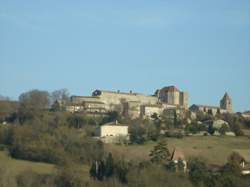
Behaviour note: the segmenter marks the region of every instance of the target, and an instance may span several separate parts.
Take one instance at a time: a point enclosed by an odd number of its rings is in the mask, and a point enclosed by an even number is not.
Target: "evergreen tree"
[[[185,165],[183,161],[184,160],[179,159],[177,165],[178,172],[184,172]]]
[[[97,178],[98,166],[98,164],[96,160],[94,163],[93,161],[89,172],[91,177],[93,177],[95,180]]]
[[[103,161],[96,161],[92,163],[91,167],[89,172],[91,177],[93,177],[93,178],[101,181],[101,179],[102,181],[105,175],[105,165]]]
[[[151,162],[158,164],[160,164],[167,161],[169,159],[170,155],[170,153],[167,147],[167,145],[166,141],[163,140],[159,142],[150,153],[150,155],[149,155],[151,158]]]
[[[194,185],[195,186],[200,186],[203,182],[204,180],[207,176],[207,167],[204,161],[203,161],[198,158],[195,158],[189,161],[189,177],[191,181]]]
[[[98,168],[97,179],[101,181],[103,180],[105,173],[105,165],[103,161],[100,161],[99,164]]]
[[[208,128],[208,133],[212,135],[214,134],[215,130],[213,127],[213,125],[209,125]]]
[[[176,165],[174,161],[171,161],[167,163],[166,167],[168,171],[175,172],[176,170]]]
[[[114,169],[114,161],[111,153],[109,153],[107,159],[106,157],[105,168],[105,177],[111,177],[113,175]]]

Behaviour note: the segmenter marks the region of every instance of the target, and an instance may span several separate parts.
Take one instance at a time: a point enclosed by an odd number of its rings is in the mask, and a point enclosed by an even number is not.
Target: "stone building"
[[[96,130],[96,136],[102,140],[103,142],[108,143],[119,143],[119,141],[123,141],[123,142],[127,140],[128,141],[129,139],[128,126],[123,124],[119,124],[116,120],[115,122],[108,123],[101,126]]]
[[[174,86],[168,86],[156,91],[155,95],[156,95],[161,102],[164,103],[172,105],[180,106],[187,109],[188,107],[188,100],[189,96],[187,92],[182,92],[179,90]]]
[[[201,112],[213,115],[227,113],[232,113],[232,103],[231,99],[227,93],[225,93],[225,94],[221,100],[220,103],[220,107],[215,106],[203,105],[199,105],[195,104],[190,107],[190,111],[195,112]]]
[[[219,108],[221,107],[214,106],[204,105],[199,105],[195,104],[190,107],[190,111],[194,112],[198,112],[198,111],[209,114],[214,115],[221,113],[227,113],[227,111],[223,109]]]
[[[117,91],[118,92],[111,91],[97,90],[93,92],[92,96],[97,97],[98,97],[104,102],[108,105],[120,105],[121,103],[128,102],[138,102],[142,104],[155,104],[159,101],[158,100],[155,96],[147,96],[143,94],[139,93],[133,93],[131,90],[129,93]]]
[[[229,112],[230,113],[234,112],[233,111],[232,106],[232,100],[229,96],[227,92],[226,92],[222,99],[221,98],[220,104],[220,108],[225,110]]]
[[[164,110],[165,109],[166,109],[163,104],[157,104],[159,105],[155,104],[157,105],[142,105],[140,108],[140,113],[141,117],[149,118],[154,114],[161,114]]]
[[[111,111],[117,111],[132,118],[142,117],[145,116],[149,117],[154,113],[161,114],[164,109],[171,108],[179,108],[188,109],[188,93],[179,91],[175,86],[168,86],[170,87],[165,87],[156,91],[154,95],[149,96],[139,93],[135,93],[131,91],[127,93],[128,92],[96,90],[92,93],[92,96],[71,96],[71,103],[68,107],[69,111],[93,113],[103,113]],[[74,109],[80,109],[78,111]]]
[[[123,106],[122,111],[122,113],[124,116],[132,118],[132,119],[140,117],[141,113],[141,108],[140,110],[141,105],[139,101],[130,101],[128,102],[124,102],[122,106]]]

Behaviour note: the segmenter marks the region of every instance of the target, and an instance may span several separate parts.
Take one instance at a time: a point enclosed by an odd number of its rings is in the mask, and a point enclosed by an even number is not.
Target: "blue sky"
[[[94,1],[74,0],[70,1],[62,0],[42,0],[38,1],[18,0],[5,1],[0,0],[0,94],[17,99],[20,93],[36,88],[50,91],[61,88],[68,88],[72,95],[90,95],[95,88],[127,91],[132,90],[150,95],[158,88],[169,85],[175,85],[182,90],[187,90],[190,94],[190,103],[217,105],[226,90],[232,97],[235,111],[243,111],[250,108],[250,0],[174,0],[132,0]]]

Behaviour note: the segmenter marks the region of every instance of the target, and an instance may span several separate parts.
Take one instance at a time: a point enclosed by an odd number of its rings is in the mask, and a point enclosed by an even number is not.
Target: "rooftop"
[[[116,94],[131,95],[145,95],[141,93],[135,93],[131,91],[129,92],[120,92],[119,90],[117,91],[101,90],[96,90],[93,92],[93,96],[101,95],[101,93],[109,93]]]
[[[195,106],[205,108],[210,108],[213,109],[211,108],[216,109],[220,109],[220,107],[216,106],[202,105],[194,104],[190,107]]]
[[[227,92],[226,92],[223,97],[222,100],[230,100],[231,99]]]
[[[106,123],[100,126],[127,126],[129,125],[121,124],[117,121],[117,120],[112,122]]]
[[[173,86],[168,86],[161,89],[161,91],[170,92],[180,92],[180,90],[174,86],[172,85]]]
[[[171,160],[180,160],[178,159],[182,160],[186,160],[185,159],[183,152],[178,148],[174,148],[171,158]]]

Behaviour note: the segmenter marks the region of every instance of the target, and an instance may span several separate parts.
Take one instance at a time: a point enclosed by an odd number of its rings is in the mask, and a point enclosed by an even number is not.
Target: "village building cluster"
[[[174,86],[169,86],[158,90],[153,95],[149,96],[139,93],[135,93],[131,91],[127,93],[125,92],[115,91],[117,92],[112,91],[96,90],[92,93],[92,96],[73,96],[72,95],[70,105],[66,106],[66,110],[73,113],[76,112],[83,112],[95,114],[104,114],[111,111],[117,111],[121,113],[125,116],[132,118],[143,117],[150,117],[155,113],[160,114],[166,109],[179,109],[188,110],[188,99],[189,97],[187,92],[183,92],[179,90]]]
[[[66,111],[73,113],[83,113],[93,115],[104,115],[110,112],[114,111],[118,112],[124,116],[128,117],[132,119],[137,118],[150,118],[154,115],[160,116],[165,111],[175,112],[174,113],[180,116],[188,111],[194,119],[198,112],[206,113],[212,115],[227,113],[232,113],[232,100],[226,92],[220,102],[220,106],[213,106],[193,104],[189,109],[189,96],[188,92],[181,91],[174,86],[168,86],[156,90],[154,94],[149,96],[139,93],[135,93],[131,91],[127,93],[118,91],[114,92],[115,91],[95,90],[92,94],[92,96],[72,96],[70,102],[66,107]],[[102,125],[98,130],[97,128],[96,136],[101,138],[105,142],[109,143],[129,140],[128,126],[120,124],[116,122],[106,124]],[[222,124],[227,125],[223,120]]]
[[[232,105],[232,100],[228,94],[229,93],[225,93],[225,94],[221,100],[220,103],[220,107],[216,106],[203,105],[199,105],[195,104],[190,107],[190,111],[196,112],[201,111],[199,112],[207,113],[213,115],[227,113],[231,113],[233,112]]]
[[[232,100],[226,92],[220,103],[220,107],[215,106],[201,105],[194,104],[189,109],[189,96],[188,92],[181,91],[174,86],[168,86],[163,88],[156,90],[154,94],[149,96],[139,93],[129,92],[111,91],[99,90],[95,90],[92,94],[92,96],[72,96],[70,104],[66,106],[66,110],[73,113],[78,112],[82,112],[90,114],[105,114],[112,111],[116,111],[128,117],[133,118],[143,117],[144,118],[149,118],[154,114],[161,115],[162,112],[167,109],[172,109],[178,111],[182,110],[186,111],[189,110],[192,112],[198,112],[198,111],[215,115],[218,113],[232,113]]]

